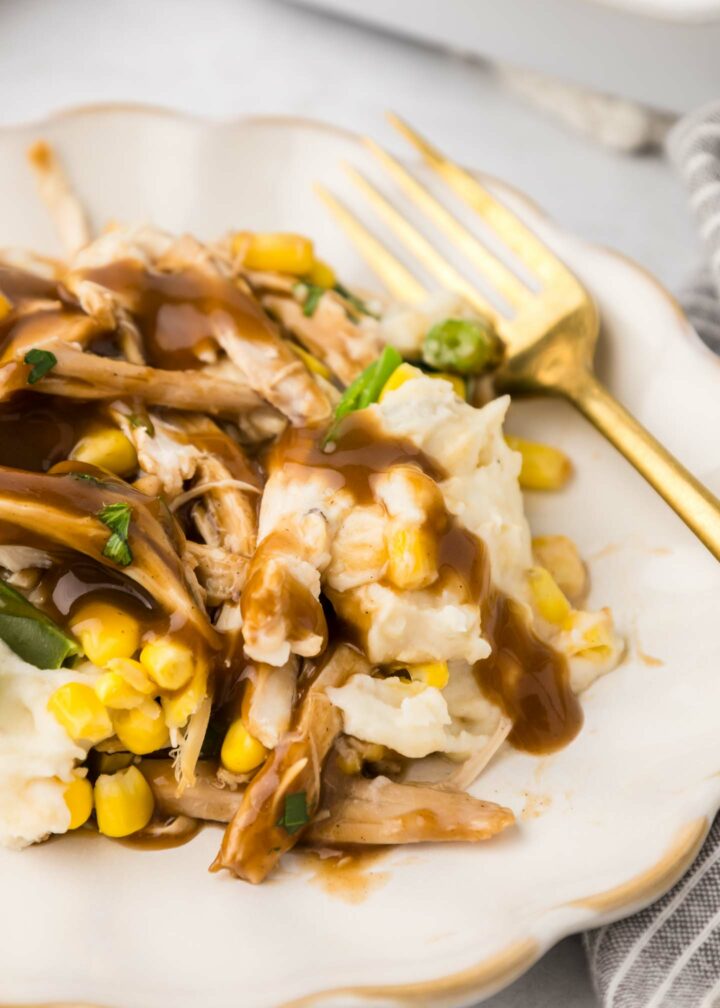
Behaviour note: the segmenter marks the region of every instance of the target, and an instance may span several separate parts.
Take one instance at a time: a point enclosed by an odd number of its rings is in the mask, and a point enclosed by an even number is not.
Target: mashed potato
[[[69,827],[70,813],[64,799],[65,786],[72,779],[75,763],[85,758],[86,749],[71,740],[65,731],[47,710],[48,699],[55,689],[69,681],[93,681],[94,675],[68,669],[40,670],[26,663],[0,641],[0,845],[20,848],[42,839],[50,833],[64,833]]]
[[[413,590],[396,588],[388,574],[388,541],[396,527],[420,528],[438,511],[448,515],[485,545],[494,587],[521,605],[540,636],[569,659],[572,690],[578,692],[616,664],[622,647],[614,633],[609,612],[591,613],[574,611],[567,627],[551,626],[533,614],[527,572],[533,564],[531,538],[518,479],[522,459],[504,440],[503,423],[510,401],[506,395],[477,410],[456,395],[450,383],[420,376],[408,380],[366,410],[371,422],[377,425],[378,436],[410,443],[445,475],[437,483],[414,466],[400,463],[370,476],[371,496],[358,502],[327,454],[330,468],[278,463],[265,488],[260,511],[260,542],[277,539],[276,559],[317,602],[323,590],[339,614],[358,632],[370,663],[380,665],[449,661],[450,679],[443,691],[393,677],[380,679],[362,673],[329,694],[343,714],[345,731],[363,741],[386,745],[407,757],[421,757],[437,751],[455,755],[476,751],[496,729],[501,716],[499,709],[484,698],[472,672],[472,664],[491,655],[491,643],[484,637],[479,599],[472,599],[457,578]],[[291,651],[278,622],[245,646],[252,658],[276,665],[286,662]]]
[[[379,679],[356,673],[343,687],[326,690],[330,699],[343,713],[346,733],[363,740],[387,746],[407,757],[422,758],[434,752],[466,754],[485,743],[485,737],[473,735],[458,726],[449,713],[447,702],[440,690],[394,677]]]

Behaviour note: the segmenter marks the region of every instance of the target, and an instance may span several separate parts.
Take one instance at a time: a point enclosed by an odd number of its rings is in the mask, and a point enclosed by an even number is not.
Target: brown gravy
[[[167,529],[167,512],[160,499],[148,497],[110,475],[81,464],[62,463],[54,473],[41,473],[0,467],[0,493],[5,499],[39,503],[57,513],[56,521],[71,518],[61,544],[57,539],[57,529],[32,528],[27,519],[14,523],[12,514],[0,521],[0,541],[7,544],[22,544],[46,550],[53,557],[54,565],[42,574],[39,587],[41,597],[38,603],[54,619],[63,624],[81,601],[94,600],[111,602],[136,615],[147,633],[187,633],[189,641],[194,638],[191,627],[185,628],[181,612],[167,612],[133,579],[120,568],[103,562],[102,549],[109,534],[101,524],[94,521],[85,526],[85,520],[113,500],[127,501],[133,509],[134,526],[131,530],[131,542],[152,539],[156,547],[152,518]],[[71,472],[88,471],[103,479],[101,485],[72,477]],[[176,561],[175,554],[168,551],[168,561]],[[47,520],[52,521],[54,516],[49,511]]]
[[[87,278],[118,293],[134,316],[142,335],[150,364],[169,370],[192,369],[202,365],[198,355],[204,346],[213,346],[215,326],[224,319],[232,322],[246,339],[265,342],[275,336],[273,324],[255,301],[235,284],[192,268],[167,273],[147,269],[139,263],[127,260],[83,271]]]
[[[294,856],[311,871],[310,881],[321,888],[327,893],[348,903],[358,904],[364,901],[372,892],[387,882],[390,876],[389,872],[376,870],[377,863],[389,852],[387,848],[373,848],[350,850],[332,848],[317,850],[313,848],[295,849]]]
[[[568,744],[579,733],[583,718],[580,704],[570,687],[568,668],[564,656],[542,641],[528,625],[525,615],[520,605],[499,592],[493,591],[484,600],[482,622],[484,635],[489,639],[493,650],[489,658],[475,664],[474,672],[482,690],[514,723],[508,740],[515,748],[538,754],[552,752]]]
[[[57,300],[59,296],[57,283],[53,280],[44,278],[38,275],[13,266],[2,264],[0,268],[0,292],[13,304],[25,299],[40,300]]]
[[[59,558],[58,563],[48,570],[42,581],[49,600],[59,619],[65,619],[78,608],[80,604],[91,597],[93,601],[100,601],[119,606],[129,614],[134,616],[145,626],[160,618],[160,614],[150,596],[136,583],[118,572],[73,554]]]
[[[206,824],[199,820],[182,815],[165,819],[155,818],[142,830],[122,838],[117,838],[118,842],[124,846],[147,851],[158,851],[171,849],[183,846],[194,838],[203,829]]]
[[[492,645],[492,655],[475,666],[476,678],[484,694],[512,720],[514,726],[508,740],[516,747],[534,753],[548,753],[565,746],[577,735],[582,723],[581,706],[571,690],[566,658],[540,639],[531,628],[521,606],[492,587],[490,565],[483,543],[448,516],[436,529],[440,577],[430,590],[438,590],[452,582],[461,582],[465,596],[481,605],[483,632]],[[444,473],[412,444],[400,438],[386,438],[367,411],[349,415],[343,422],[332,452],[322,450],[321,437],[316,431],[289,429],[270,453],[269,468],[295,466],[318,469],[328,473],[336,489],[347,488],[359,505],[373,503],[372,476],[397,464],[414,464],[436,481],[444,479]],[[342,615],[332,618],[333,631],[355,645],[362,647],[363,613],[356,613],[350,621]],[[344,611],[342,599],[335,597],[332,602]]]
[[[446,478],[443,471],[409,441],[401,438],[391,438],[383,435],[374,419],[365,412],[358,412],[350,415],[344,420],[331,452],[322,448],[322,432],[312,429],[289,428],[271,451],[268,461],[269,469],[278,464],[286,469],[293,466],[324,470],[334,480],[336,489],[343,487],[349,490],[359,505],[373,503],[372,477],[399,463],[416,465],[435,480]]]
[[[58,462],[67,459],[72,449],[92,423],[98,411],[92,404],[29,392],[19,393],[11,402],[0,405],[0,465],[39,472],[45,472]]]

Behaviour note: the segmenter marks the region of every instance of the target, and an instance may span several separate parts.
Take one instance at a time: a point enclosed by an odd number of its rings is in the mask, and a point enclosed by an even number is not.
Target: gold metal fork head
[[[502,311],[444,257],[368,180],[353,170],[350,175],[370,204],[417,263],[447,289],[459,292],[474,307],[490,316],[506,346],[505,359],[493,378],[499,391],[555,394],[565,396],[607,437],[657,490],[716,557],[720,560],[720,502],[612,397],[591,372],[599,325],[598,315],[591,297],[572,273],[528,227],[471,174],[449,160],[399,118],[391,114],[390,121],[421,154],[427,166],[480,218],[517,268],[510,267],[481,242],[401,164],[370,140],[368,147],[405,196],[438,228],[507,307]],[[369,264],[394,296],[412,301],[426,294],[423,284],[361,221],[327,191],[319,192]]]
[[[466,260],[497,296],[497,302],[489,300],[475,282],[471,282],[363,175],[352,167],[347,170],[357,189],[417,263],[447,290],[456,291],[474,308],[491,318],[506,347],[504,362],[494,377],[498,389],[517,392],[560,391],[591,366],[598,330],[598,315],[590,296],[577,279],[547,246],[475,177],[445,157],[398,116],[390,114],[390,122],[422,156],[427,166],[479,217],[505,249],[509,265],[486,246],[395,158],[369,138],[365,145],[402,193]],[[414,302],[427,294],[426,286],[351,211],[323,187],[317,190],[374,272],[394,296]]]

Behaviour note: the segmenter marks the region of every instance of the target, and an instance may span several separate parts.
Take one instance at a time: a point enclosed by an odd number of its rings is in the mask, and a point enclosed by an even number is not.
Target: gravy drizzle
[[[483,543],[448,515],[436,530],[440,578],[428,591],[438,590],[450,580],[462,583],[469,598],[481,606],[483,636],[491,643],[492,655],[474,666],[475,677],[485,696],[514,721],[509,740],[516,748],[535,753],[550,753],[569,743],[579,731],[583,720],[580,704],[571,689],[565,657],[539,638],[530,625],[523,607],[492,586],[489,559]],[[348,489],[359,506],[373,503],[372,477],[396,464],[414,465],[436,481],[446,478],[440,467],[407,440],[385,436],[372,414],[365,411],[349,415],[342,424],[332,452],[323,451],[320,434],[313,430],[289,429],[271,452],[268,462],[270,468],[277,466],[321,470],[327,474],[334,489]],[[358,632],[345,619],[334,617],[333,626],[358,646]]]
[[[173,272],[150,270],[131,260],[121,260],[105,266],[84,270],[85,277],[119,294],[137,323],[142,334],[150,365],[169,370],[195,369],[201,366],[200,354],[204,348],[213,347],[215,327],[226,321],[234,324],[245,339],[263,343],[275,338],[275,328],[256,301],[234,283],[189,267]]]

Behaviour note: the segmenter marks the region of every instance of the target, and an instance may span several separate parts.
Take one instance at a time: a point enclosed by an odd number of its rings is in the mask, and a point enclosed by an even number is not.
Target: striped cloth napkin
[[[694,865],[682,880],[663,898],[639,914],[586,934],[584,938],[592,980],[603,1008],[720,1008],[720,820],[718,816]],[[707,345],[720,355],[720,100],[681,120],[669,133],[666,144],[669,156],[689,191],[690,202],[706,251],[706,264],[679,297],[691,322]]]

